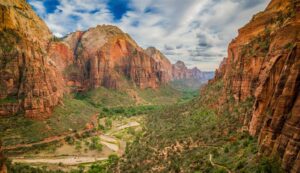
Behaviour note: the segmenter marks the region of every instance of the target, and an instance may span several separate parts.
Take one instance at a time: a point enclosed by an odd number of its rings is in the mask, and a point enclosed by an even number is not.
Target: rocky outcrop
[[[228,56],[221,65],[220,69],[216,71],[216,75],[215,80],[223,79],[225,83],[224,95],[232,95],[237,102],[243,101],[249,98],[254,98],[254,102],[251,120],[248,124],[250,135],[258,136],[261,147],[261,151],[267,155],[278,155],[282,160],[282,166],[286,171],[295,173],[300,171],[300,125],[300,53],[300,0],[272,0],[264,12],[258,13],[246,26],[239,30],[239,36],[231,42],[228,49]]]
[[[25,0],[8,0],[0,2],[0,79],[0,97],[1,101],[0,110],[0,115],[10,115],[18,113],[23,113],[28,117],[36,118],[49,116],[53,107],[58,104],[59,101],[62,96],[62,92],[57,84],[60,79],[60,75],[56,67],[51,64],[51,60],[47,55],[47,48],[51,40],[52,36],[49,30],[43,21],[37,16],[26,2]]]
[[[214,72],[204,72],[200,71],[197,67],[191,68],[193,69],[188,69],[183,61],[177,61],[172,67],[172,79],[175,80],[190,80],[190,79],[198,81],[202,83],[206,83],[206,82],[214,77]]]

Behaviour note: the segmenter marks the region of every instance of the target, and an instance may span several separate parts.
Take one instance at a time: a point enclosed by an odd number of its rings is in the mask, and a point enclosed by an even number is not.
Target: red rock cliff
[[[272,0],[264,12],[258,13],[247,25],[240,29],[238,37],[231,42],[228,49],[228,55],[217,72],[216,80],[221,77],[225,83],[226,92],[225,95],[232,94],[236,101],[243,101],[250,97],[255,99],[251,121],[248,122],[250,134],[258,136],[262,152],[268,155],[278,155],[282,160],[282,165],[285,170],[295,173],[300,171],[300,67],[300,0]]]
[[[58,104],[62,94],[58,84],[61,76],[58,72],[56,67],[51,64],[51,60],[47,55],[47,49],[52,37],[50,31],[42,20],[37,16],[26,2],[25,0],[8,0],[4,1],[0,1],[0,77],[0,97],[1,101],[0,108],[0,115],[10,115],[18,113],[25,113],[25,116],[30,117],[44,117],[49,115],[51,111],[51,108]]]
[[[168,62],[166,59],[157,59],[157,56],[151,54],[147,54],[144,50],[137,45],[133,39],[131,39],[129,35],[123,32],[117,27],[109,25],[100,25],[85,32],[76,32],[69,35],[64,41],[74,52],[74,58],[73,63],[66,70],[68,74],[69,85],[75,85],[83,90],[91,88],[96,88],[100,86],[104,86],[108,88],[118,88],[122,86],[122,81],[126,78],[130,80],[140,88],[157,88],[161,83],[165,83],[169,80],[168,76],[163,69]]]
[[[154,68],[156,72],[161,83],[168,83],[171,79],[172,81],[172,65],[171,63],[160,51],[153,47],[150,47],[146,49],[146,53],[154,60]]]

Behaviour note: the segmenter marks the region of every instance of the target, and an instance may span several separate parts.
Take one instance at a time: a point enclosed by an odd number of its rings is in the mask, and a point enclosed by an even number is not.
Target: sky
[[[116,25],[131,36],[141,47],[146,48],[151,46],[155,47],[161,51],[174,63],[178,60],[184,61],[189,68],[195,66],[204,71],[214,71],[219,65],[223,58],[227,56],[227,47],[231,40],[237,36],[237,31],[251,19],[253,15],[265,9],[270,0],[27,0],[40,17],[43,19],[54,34],[59,37],[63,37],[69,33],[79,30],[83,31],[101,24],[109,24]]]

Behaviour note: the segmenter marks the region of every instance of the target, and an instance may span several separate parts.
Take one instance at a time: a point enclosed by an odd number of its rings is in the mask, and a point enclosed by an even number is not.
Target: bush
[[[280,166],[279,161],[274,158],[269,158],[263,157],[260,161],[258,167],[257,173],[279,173],[283,172],[282,168]]]
[[[75,149],[78,150],[78,151],[82,149],[81,142],[79,141],[77,141],[75,145]]]
[[[70,145],[73,145],[75,141],[73,137],[69,136],[67,136],[63,139]]]
[[[100,141],[99,137],[93,137],[91,140],[91,142],[89,146],[90,151],[91,150],[95,150],[102,151],[103,146],[101,145],[103,144],[99,143],[99,139]]]
[[[105,127],[109,129],[112,127],[112,120],[108,118],[106,118],[105,121]]]

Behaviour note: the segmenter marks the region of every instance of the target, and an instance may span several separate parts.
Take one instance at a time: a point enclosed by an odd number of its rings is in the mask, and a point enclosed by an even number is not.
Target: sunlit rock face
[[[12,115],[18,113],[23,113],[28,117],[36,118],[49,116],[53,107],[58,104],[63,92],[61,87],[63,83],[62,77],[57,68],[51,61],[47,53],[49,44],[51,44],[52,36],[48,28],[42,20],[36,15],[28,4],[23,0],[6,0],[0,2],[0,80],[0,97],[1,101],[0,110],[0,116],[5,115]]]
[[[220,67],[216,72],[215,80],[224,79],[226,95],[232,94],[236,101],[243,101],[249,98],[254,98],[254,102],[251,120],[248,124],[250,134],[258,136],[262,152],[268,155],[279,155],[282,160],[282,165],[288,172],[300,172],[300,104],[300,5],[300,0],[273,0],[264,11],[255,15],[247,25],[240,29],[238,37],[231,42],[228,49],[228,57],[224,59]]]
[[[76,84],[76,86],[80,85],[82,91],[88,88],[96,88],[100,86],[104,86],[108,88],[112,88],[116,89],[122,87],[124,79],[128,79],[134,83],[137,86],[141,88],[157,88],[162,83],[166,83],[169,79],[167,72],[165,73],[163,69],[168,60],[163,58],[159,59],[158,56],[154,55],[149,52],[145,51],[137,45],[133,39],[131,39],[129,35],[123,32],[118,27],[107,25],[99,25],[98,27],[92,28],[85,32],[80,33],[76,32],[71,34],[65,38],[63,42],[67,44],[74,52],[74,59],[72,65],[66,68],[75,68],[78,74],[70,74],[68,83],[72,85]]]
[[[160,51],[153,47],[150,47],[146,49],[147,56],[148,54],[154,61],[154,68],[158,76],[160,82],[164,84],[167,83],[172,80],[172,65],[171,63]]]

